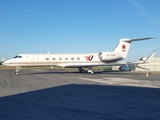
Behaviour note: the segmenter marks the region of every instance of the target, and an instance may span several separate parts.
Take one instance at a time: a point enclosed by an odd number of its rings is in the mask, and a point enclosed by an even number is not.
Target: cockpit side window
[[[15,58],[19,57],[17,56],[13,57]]]
[[[16,56],[13,58],[22,58],[22,56]]]

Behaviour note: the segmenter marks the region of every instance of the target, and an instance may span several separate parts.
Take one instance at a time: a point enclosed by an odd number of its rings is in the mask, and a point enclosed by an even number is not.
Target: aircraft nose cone
[[[3,62],[2,65],[5,65],[5,62]]]
[[[8,66],[10,65],[10,62],[6,61],[2,63],[3,65]]]

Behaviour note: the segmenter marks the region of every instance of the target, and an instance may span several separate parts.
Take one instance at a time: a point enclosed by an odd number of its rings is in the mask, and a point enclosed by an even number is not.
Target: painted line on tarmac
[[[109,85],[114,85],[123,86],[127,86],[142,87],[156,88],[160,88],[160,81],[155,81],[153,82],[154,81],[144,80],[137,80],[133,79],[121,78],[114,78],[110,77],[109,79],[109,77],[105,78],[101,78],[95,79],[96,78],[91,78],[77,77],[79,79],[89,81],[101,83]]]

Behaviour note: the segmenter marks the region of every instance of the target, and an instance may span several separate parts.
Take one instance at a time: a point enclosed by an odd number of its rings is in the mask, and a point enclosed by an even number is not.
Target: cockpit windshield
[[[16,56],[13,58],[22,58],[22,56]]]

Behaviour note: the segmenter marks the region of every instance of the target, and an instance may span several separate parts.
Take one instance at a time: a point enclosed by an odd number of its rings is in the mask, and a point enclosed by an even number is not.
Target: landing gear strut
[[[85,73],[85,70],[81,68],[78,68],[78,72],[83,73]]]
[[[16,67],[15,74],[15,75],[19,75],[19,70],[20,72],[21,67]]]
[[[92,70],[92,67],[88,67],[88,73],[93,74],[94,74],[94,70]],[[81,68],[78,68],[78,72],[83,73],[85,73],[85,70]]]

